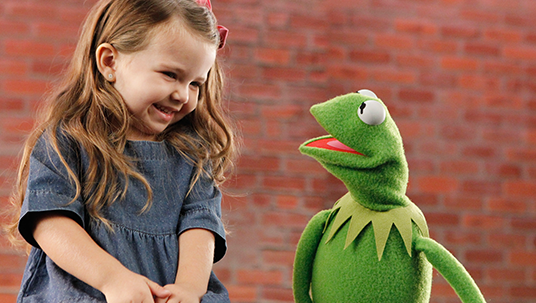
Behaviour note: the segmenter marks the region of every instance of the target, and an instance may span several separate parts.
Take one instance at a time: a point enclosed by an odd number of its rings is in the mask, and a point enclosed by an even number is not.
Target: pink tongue
[[[337,140],[332,140],[334,141],[327,142],[327,146],[328,145],[337,149],[350,152],[356,152],[351,148],[349,147]]]

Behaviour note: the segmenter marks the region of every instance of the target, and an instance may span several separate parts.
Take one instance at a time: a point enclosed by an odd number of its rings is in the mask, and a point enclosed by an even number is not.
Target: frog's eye
[[[369,100],[362,103],[358,110],[358,115],[361,120],[365,123],[372,126],[378,125],[384,122],[386,116],[386,112],[384,106],[380,102],[373,100]]]
[[[356,92],[358,93],[365,96],[374,98],[378,98],[375,93],[370,90],[366,89],[362,89]]]

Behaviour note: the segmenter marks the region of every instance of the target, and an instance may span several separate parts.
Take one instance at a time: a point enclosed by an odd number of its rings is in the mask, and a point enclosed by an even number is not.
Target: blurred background
[[[230,232],[226,257],[215,266],[215,271],[229,289],[232,302],[292,302],[291,279],[295,248],[301,232],[311,217],[319,211],[330,207],[346,191],[343,185],[313,160],[298,153],[298,146],[307,139],[325,134],[309,113],[310,106],[364,87],[373,90],[387,105],[402,134],[410,169],[409,197],[425,212],[433,238],[440,242],[462,262],[474,278],[489,302],[536,302],[536,17],[536,0],[269,0],[213,0],[213,8],[220,22],[231,30],[228,43],[221,53],[227,73],[227,96],[229,107],[242,133],[243,148],[235,174],[226,185],[227,194],[223,203],[225,221]],[[79,26],[95,0],[1,0],[0,5],[0,209],[6,209],[23,140],[32,126],[36,107],[68,62],[76,44]],[[0,236],[0,302],[14,302],[26,259],[25,254],[12,249],[4,237]],[[455,294],[439,274],[434,272],[432,303],[459,302]]]

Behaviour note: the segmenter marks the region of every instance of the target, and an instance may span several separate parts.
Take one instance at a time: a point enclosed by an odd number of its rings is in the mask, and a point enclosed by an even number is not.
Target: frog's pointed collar
[[[411,256],[413,231],[412,230],[412,221],[416,224],[423,236],[429,237],[429,233],[426,221],[422,212],[415,204],[411,203],[404,207],[399,207],[386,211],[375,211],[367,208],[356,202],[352,197],[350,193],[346,193],[334,206],[326,223],[324,231],[325,233],[329,223],[333,220],[326,244],[330,241],[344,223],[350,219],[344,250],[348,247],[371,221],[376,241],[376,246],[379,262],[381,260],[392,225],[394,224],[402,238],[409,256]]]

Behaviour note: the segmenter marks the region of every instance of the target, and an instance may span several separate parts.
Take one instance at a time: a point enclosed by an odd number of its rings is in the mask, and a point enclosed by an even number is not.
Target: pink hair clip
[[[220,43],[218,47],[218,49],[222,49],[225,45],[226,41],[229,31],[227,28],[221,25],[218,25],[217,28],[219,32],[220,36]],[[208,8],[210,10],[212,10],[212,8],[210,0],[196,0],[196,1],[200,6],[204,6]]]

